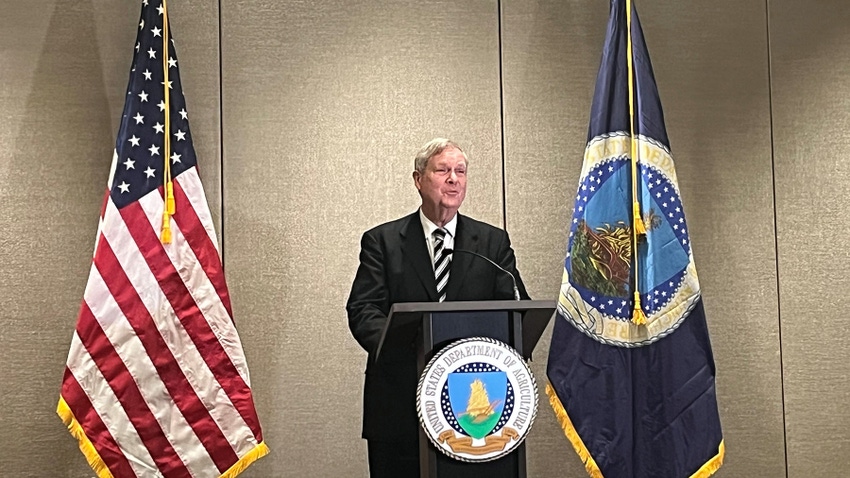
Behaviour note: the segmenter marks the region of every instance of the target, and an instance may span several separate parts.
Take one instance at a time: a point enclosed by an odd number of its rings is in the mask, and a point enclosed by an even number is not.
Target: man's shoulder
[[[502,234],[506,232],[501,228],[473,218],[469,216],[458,214],[458,223],[466,230],[477,232],[483,234]]]

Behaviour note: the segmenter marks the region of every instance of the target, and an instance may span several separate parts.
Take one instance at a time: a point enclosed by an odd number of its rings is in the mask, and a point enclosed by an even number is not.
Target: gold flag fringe
[[[551,384],[547,382],[546,391],[549,398],[551,406],[567,438],[584,464],[588,475],[592,478],[605,478],[598,466],[575,429],[573,424]],[[718,448],[718,453],[704,464],[699,470],[690,476],[690,478],[708,478],[718,471],[721,466],[722,466],[725,454],[725,445],[722,439]]]
[[[227,471],[220,476],[220,478],[234,478],[238,475],[254,462],[260,458],[261,458],[269,453],[269,449],[265,443],[261,442],[227,470]]]
[[[721,440],[718,449],[718,453],[701,467],[698,471],[693,474],[690,478],[706,478],[712,476],[717,471],[718,471],[722,464],[725,456],[725,447],[724,440]]]
[[[601,471],[575,429],[573,424],[551,384],[547,382],[546,391],[549,398],[551,406],[567,438],[571,443],[582,461],[588,474],[592,478],[604,478]]]
[[[78,440],[79,447],[93,471],[97,474],[99,478],[113,478],[113,476],[104,462],[85,433],[82,427],[76,419],[63,397],[60,395],[59,401],[57,407],[57,413],[68,428],[72,436]]]
[[[57,407],[57,413],[68,428],[73,437],[77,439],[79,443],[79,448],[87,460],[90,466],[99,478],[114,478],[111,472],[98,453],[68,406],[61,394],[59,400]],[[269,447],[263,442],[256,446],[219,477],[222,478],[234,478],[250,466],[255,461],[269,453]]]

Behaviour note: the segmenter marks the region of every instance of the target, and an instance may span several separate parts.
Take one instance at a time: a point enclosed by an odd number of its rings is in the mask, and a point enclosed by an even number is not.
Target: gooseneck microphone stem
[[[521,298],[516,279],[512,273],[489,258],[476,252],[460,249],[443,248],[443,254],[452,254],[456,252],[470,254],[485,260],[501,271],[507,274],[511,277],[512,281],[514,297],[515,300],[520,301]]]

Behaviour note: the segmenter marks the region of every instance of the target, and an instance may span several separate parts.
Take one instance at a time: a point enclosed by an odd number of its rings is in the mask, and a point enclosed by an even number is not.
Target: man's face
[[[423,211],[430,220],[450,219],[459,208],[465,198],[467,179],[467,164],[463,154],[455,148],[447,148],[440,154],[431,158],[428,162],[423,173],[413,172],[415,184],[421,195]]]

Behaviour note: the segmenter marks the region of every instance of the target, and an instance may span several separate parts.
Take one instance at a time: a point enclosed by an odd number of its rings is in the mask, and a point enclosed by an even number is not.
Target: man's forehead
[[[464,154],[459,150],[455,148],[447,148],[437,155],[433,156],[429,162],[432,164],[445,164],[450,162],[455,163],[461,163],[465,165],[467,161]]]

